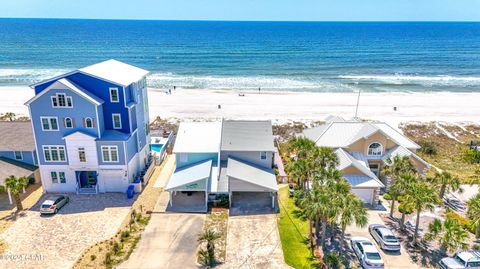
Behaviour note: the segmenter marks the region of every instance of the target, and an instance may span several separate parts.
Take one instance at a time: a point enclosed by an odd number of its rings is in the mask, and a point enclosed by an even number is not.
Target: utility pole
[[[355,114],[355,119],[357,119],[358,113],[359,102],[360,98],[361,91],[359,88],[357,99]]]

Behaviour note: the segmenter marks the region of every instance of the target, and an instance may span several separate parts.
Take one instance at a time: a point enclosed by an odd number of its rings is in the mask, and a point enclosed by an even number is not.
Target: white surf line
[[[439,124],[439,122],[435,122],[435,126],[446,135],[450,138],[455,140],[456,141],[460,143],[463,143],[459,140],[453,135]]]

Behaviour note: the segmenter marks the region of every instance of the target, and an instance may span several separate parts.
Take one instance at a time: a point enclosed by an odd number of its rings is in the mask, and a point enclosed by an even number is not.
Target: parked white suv
[[[463,251],[465,252],[461,252],[455,253],[453,257],[447,257],[443,258],[440,262],[440,267],[444,269],[462,269],[466,268],[471,269],[480,269],[480,251]]]

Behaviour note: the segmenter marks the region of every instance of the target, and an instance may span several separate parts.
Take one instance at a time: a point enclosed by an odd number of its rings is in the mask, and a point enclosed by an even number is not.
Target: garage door
[[[116,171],[114,172],[102,172],[102,176],[106,192],[126,192],[127,186],[126,178],[125,180],[123,177],[124,173],[121,171]]]
[[[235,207],[244,209],[267,208],[271,208],[272,204],[272,198],[269,192],[232,192],[232,197],[230,197],[232,203],[232,207]]]
[[[373,191],[372,189],[351,189],[352,193],[356,195],[358,197],[365,203],[371,204],[372,203]]]

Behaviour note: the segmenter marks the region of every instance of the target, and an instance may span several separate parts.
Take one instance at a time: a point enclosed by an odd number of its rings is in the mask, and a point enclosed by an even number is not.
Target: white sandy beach
[[[166,95],[165,90],[149,89],[149,108],[152,121],[157,115],[163,118],[174,118],[182,120],[206,120],[223,118],[236,119],[270,119],[276,122],[299,121],[315,121],[324,119],[329,114],[337,115],[349,118],[354,117],[357,93],[321,93],[299,92],[243,91],[244,97],[239,96],[239,91],[229,90],[186,90],[182,89],[173,91],[171,95]],[[365,119],[373,119],[385,121],[395,126],[402,122],[420,121],[471,122],[480,123],[480,93],[400,93],[361,93],[358,116]],[[27,87],[0,87],[0,113],[13,112],[19,115],[28,115],[28,111],[24,103],[33,96],[33,90]],[[397,112],[392,108],[397,106]],[[217,109],[220,104],[222,109]]]

